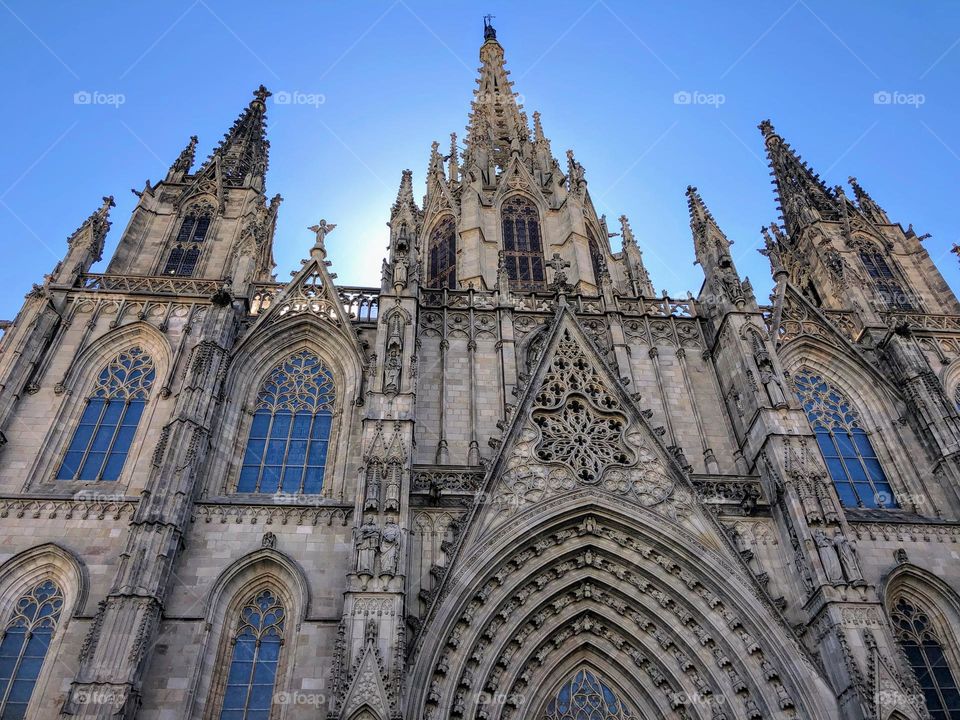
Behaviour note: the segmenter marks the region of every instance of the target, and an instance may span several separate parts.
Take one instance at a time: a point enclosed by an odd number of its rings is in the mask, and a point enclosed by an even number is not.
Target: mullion
[[[104,455],[104,458],[97,476],[97,480],[101,479],[108,463],[117,439],[120,429],[123,425],[123,421],[130,406],[130,399],[124,400],[124,406],[118,419]]]
[[[25,651],[31,635],[30,630],[28,626],[24,626],[24,631],[23,640],[19,649],[16,661],[11,671],[11,675],[8,681],[7,686],[0,701],[0,718],[5,712],[7,703],[21,665]],[[4,634],[4,639],[10,629],[9,627]]]
[[[268,451],[276,414],[275,412],[270,414],[270,420],[266,429],[264,443],[260,458],[259,470],[254,490],[261,493],[261,487],[263,479],[263,475],[266,467],[266,458]]]
[[[250,673],[247,684],[246,693],[243,709],[243,718],[246,719],[249,713],[250,697],[253,691],[254,679],[256,672],[257,663],[259,656],[261,639],[258,634],[255,641],[253,657],[251,664]]]
[[[78,479],[82,476],[91,451],[92,446],[96,436],[100,428],[109,405],[109,398],[95,398],[103,401],[101,407],[100,413],[87,442],[82,459],[78,466],[74,479]]]

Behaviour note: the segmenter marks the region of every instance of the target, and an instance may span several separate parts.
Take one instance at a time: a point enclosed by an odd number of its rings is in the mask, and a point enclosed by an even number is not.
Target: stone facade
[[[593,208],[583,168],[569,151],[561,166],[535,112],[532,128],[508,81],[502,48],[488,23],[464,151],[453,135],[448,155],[434,143],[421,204],[406,170],[391,212],[389,249],[379,289],[337,286],[324,245],[333,223],[318,222],[309,256],[287,284],[275,282],[272,243],[281,197],[267,194],[266,90],[261,88],[211,156],[196,169],[194,137],[161,182],[146,185],[105,274],[91,274],[109,227],[110,197],[69,239],[65,259],[32,291],[0,342],[0,618],[10,638],[20,599],[49,580],[62,596],[46,655],[24,712],[27,718],[412,718],[573,718],[564,702],[590,702],[590,683],[610,690],[589,718],[876,720],[930,718],[899,617],[919,611],[954,678],[960,678],[960,416],[960,306],[912,229],[904,230],[851,178],[852,196],[823,184],[769,125],[760,124],[784,217],[763,232],[776,288],[765,306],[736,271],[725,236],[695,188],[688,189],[692,236],[706,280],[697,298],[657,296],[626,216],[615,234]],[[293,358],[320,365],[332,381],[318,417],[330,423],[320,487],[244,485],[268,379]],[[126,406],[142,408],[115,478],[64,472],[90,408],[113,391],[104,367],[128,374],[132,347],[152,374]],[[267,709],[242,715],[224,711],[241,627],[262,597],[283,609]],[[960,708],[942,686],[940,698],[955,719]],[[843,463],[829,454],[829,437],[848,453]],[[11,699],[0,692],[3,716],[17,717]],[[807,414],[823,411],[822,432],[815,433]]]

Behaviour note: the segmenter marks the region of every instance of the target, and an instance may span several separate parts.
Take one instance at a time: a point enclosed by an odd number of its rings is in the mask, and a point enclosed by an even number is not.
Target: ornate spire
[[[505,69],[504,50],[497,40],[495,31],[490,23],[491,16],[486,16],[485,21],[484,43],[480,50],[481,65],[472,103],[468,126],[468,142],[470,146],[488,140],[492,144],[493,160],[497,166],[503,168],[509,162],[511,144],[529,142],[529,128],[512,88],[512,83],[508,78],[509,72]]]
[[[568,189],[571,193],[578,194],[583,192],[586,186],[585,172],[583,167],[579,162],[575,160],[572,149],[568,149],[566,153],[568,168],[567,175]]]
[[[210,166],[215,158],[219,158],[221,172],[225,182],[232,185],[241,185],[248,176],[257,185],[262,188],[268,164],[269,142],[266,137],[266,100],[271,94],[262,84],[254,93],[254,98],[241,114],[205,163],[200,172]]]
[[[188,174],[193,166],[195,159],[195,153],[198,140],[198,136],[192,135],[187,145],[181,152],[171,167],[168,172],[168,179],[172,179],[175,177],[179,179]]]
[[[109,210],[115,206],[114,196],[104,196],[100,207],[89,216],[68,238],[68,244],[72,246],[82,238],[90,240],[90,244],[101,248],[111,225],[109,218]]]
[[[697,262],[707,267],[708,263],[713,264],[724,258],[730,262],[730,247],[731,243],[719,227],[695,186],[688,186],[686,192],[690,218],[690,224],[694,239]]]
[[[786,239],[779,227],[775,223],[768,227],[760,227],[764,242],[764,248],[757,251],[769,259],[771,267],[771,272],[775,281],[779,281],[780,277],[789,273],[785,265],[785,256],[790,254],[789,249],[786,244]]]
[[[769,120],[764,120],[758,126],[765,139],[766,149],[786,228],[792,234],[807,225],[819,219],[836,219],[838,214],[834,196],[824,183],[775,131]]]
[[[879,224],[890,224],[889,218],[886,213],[871,197],[861,186],[855,177],[849,176],[848,181],[854,192],[857,202],[858,208],[873,222]]]
[[[419,213],[419,209],[416,204],[413,194],[412,181],[412,171],[408,169],[402,171],[402,176],[396,200],[392,207],[391,216],[394,217],[405,207],[410,209],[414,217]]]
[[[647,297],[655,296],[656,292],[642,259],[642,253],[638,246],[627,216],[624,214],[619,217],[621,228],[622,250],[626,260],[628,273],[634,294],[638,296]]]
[[[457,145],[457,136],[455,132],[450,134],[450,153],[447,159],[448,161],[448,171],[449,179],[452,183],[458,181],[459,177],[459,153]]]

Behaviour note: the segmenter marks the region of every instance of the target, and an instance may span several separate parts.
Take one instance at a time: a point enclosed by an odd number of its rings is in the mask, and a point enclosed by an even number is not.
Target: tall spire
[[[889,218],[886,213],[871,197],[860,185],[855,177],[851,176],[848,180],[854,192],[857,202],[858,208],[873,222],[877,224],[890,224]]]
[[[706,294],[701,296],[701,301],[713,309],[728,309],[732,306],[742,310],[747,303],[756,303],[748,280],[741,281],[730,253],[731,243],[719,227],[696,188],[688,185],[687,194],[691,228],[694,240],[697,263],[702,265],[707,282],[705,288]]]
[[[636,296],[651,297],[656,295],[651,279],[642,260],[642,254],[636,242],[633,232],[626,214],[619,217],[621,227],[622,251],[626,259],[627,269],[633,292]]]
[[[472,145],[487,141],[492,147],[493,159],[498,167],[505,167],[509,160],[511,143],[529,143],[529,128],[512,88],[512,82],[508,79],[509,71],[505,70],[504,50],[496,38],[496,32],[491,23],[492,16],[485,16],[484,21],[484,42],[480,50],[481,65],[472,103],[468,127],[468,142]]]
[[[241,185],[248,177],[256,187],[262,188],[268,162],[269,142],[266,137],[266,100],[271,94],[262,84],[254,93],[254,98],[241,114],[205,163],[201,171],[209,166],[218,157],[224,182],[231,185]]]
[[[788,232],[792,234],[809,224],[819,219],[836,219],[838,215],[834,196],[824,183],[775,131],[769,120],[764,120],[758,126],[765,139],[767,154],[777,190],[783,217]]]

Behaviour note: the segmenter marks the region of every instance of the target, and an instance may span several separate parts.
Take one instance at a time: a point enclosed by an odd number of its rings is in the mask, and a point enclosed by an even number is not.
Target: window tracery
[[[456,265],[457,243],[456,222],[453,216],[445,216],[432,230],[428,245],[428,287],[456,289]]]
[[[631,712],[627,705],[607,683],[589,670],[582,669],[561,686],[554,698],[549,700],[543,720],[638,720],[638,716]]]
[[[155,377],[155,368],[152,358],[138,345],[118,354],[101,372],[97,379],[63,461],[56,476],[59,480],[114,481],[118,479],[128,454]]]
[[[859,255],[861,262],[874,283],[878,294],[888,308],[892,310],[909,311],[915,310],[910,297],[905,291],[881,252],[872,246],[862,246],[859,251]]]
[[[927,707],[933,720],[960,720],[960,692],[940,639],[932,627],[929,615],[905,597],[901,595],[896,602],[891,617],[897,639],[905,653],[909,664],[925,697]]]
[[[538,209],[534,204],[526,198],[518,195],[506,200],[501,209],[504,261],[511,287],[518,290],[542,290],[545,283],[544,259]]]
[[[44,580],[26,593],[17,601],[11,617],[6,624],[0,644],[0,716],[5,720],[19,720],[24,717],[53,635],[57,628],[64,602],[64,597],[59,587],[52,580]]]
[[[336,394],[332,375],[315,354],[303,349],[285,360],[271,371],[258,394],[252,423],[237,487],[238,492],[274,493],[278,492],[315,494],[321,492]]]
[[[186,277],[193,276],[212,220],[212,208],[201,206],[193,209],[183,219],[161,274]]]
[[[792,376],[798,398],[806,413],[842,504],[849,507],[894,508],[898,505],[869,437],[863,427],[859,414],[842,392],[825,380],[823,376],[808,368],[802,368]]]
[[[272,590],[267,589],[255,594],[240,610],[237,628],[231,642],[232,650],[229,672],[225,688],[220,720],[266,720],[270,717],[277,672],[283,640],[285,617],[285,610]]]

